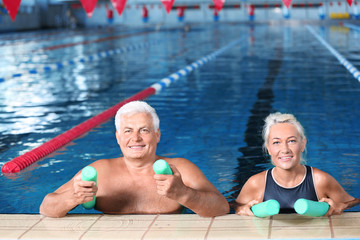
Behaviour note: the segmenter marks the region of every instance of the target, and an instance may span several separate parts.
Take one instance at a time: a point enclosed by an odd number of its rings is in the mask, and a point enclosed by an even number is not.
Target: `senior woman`
[[[263,148],[271,157],[273,168],[254,175],[247,180],[236,200],[235,205],[235,210],[237,214],[250,216],[254,215],[251,210],[252,205],[272,199],[277,200],[280,204],[280,213],[295,213],[294,204],[298,198],[303,198],[315,201],[322,201],[327,202],[330,206],[327,216],[332,215],[342,214],[344,210],[352,207],[360,203],[360,199],[355,198],[348,194],[336,180],[329,174],[316,168],[305,165],[302,155],[306,148],[307,140],[302,126],[292,114],[273,113],[266,117],[263,129]]]

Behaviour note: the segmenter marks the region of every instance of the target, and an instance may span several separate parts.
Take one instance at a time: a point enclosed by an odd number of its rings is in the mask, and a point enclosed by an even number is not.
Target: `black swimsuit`
[[[294,203],[300,198],[304,198],[309,200],[318,201],[318,199],[313,180],[312,168],[310,166],[306,166],[306,174],[304,180],[298,185],[292,188],[285,188],[277,184],[274,179],[272,175],[272,169],[268,170],[266,176],[266,182],[264,195],[263,200],[264,202],[271,199],[274,199],[278,201],[280,205],[280,213],[295,213],[294,207]]]

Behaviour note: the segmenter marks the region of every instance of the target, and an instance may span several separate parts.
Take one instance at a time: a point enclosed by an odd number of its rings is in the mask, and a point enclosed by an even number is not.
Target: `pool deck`
[[[267,218],[245,217],[233,214],[212,218],[202,218],[195,214],[167,215],[107,215],[101,214],[85,215],[77,214],[55,219],[38,215],[16,214],[0,214],[0,239],[168,239],[282,239],[328,239],[332,238],[345,239],[360,239],[360,212],[347,212],[342,215],[337,216],[313,218],[295,214],[279,215]]]

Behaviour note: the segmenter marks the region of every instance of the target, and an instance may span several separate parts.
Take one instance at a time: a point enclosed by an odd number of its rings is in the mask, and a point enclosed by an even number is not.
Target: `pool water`
[[[152,43],[141,48],[129,49],[123,53],[82,62],[38,74],[28,74],[0,82],[0,165],[36,147],[188,65],[236,40],[240,42],[147,100],[157,111],[160,118],[161,140],[158,146],[158,154],[169,157],[184,157],[198,165],[208,178],[230,202],[236,198],[244,182],[252,175],[271,167],[268,159],[262,151],[261,129],[264,119],[269,113],[277,111],[293,113],[304,126],[308,138],[307,153],[307,164],[322,169],[336,178],[350,195],[360,197],[360,160],[359,126],[360,112],[356,110],[360,103],[360,84],[316,38],[308,31],[304,24],[218,24],[190,25],[189,31],[180,25],[161,28],[117,28],[78,30],[73,32],[74,38],[66,30],[42,31],[0,35],[1,61],[0,78],[38,67],[137,44]],[[121,153],[116,141],[113,120],[110,120],[45,158],[16,174],[0,176],[0,213],[37,213],[42,200],[46,194],[55,190],[85,166],[98,159],[119,157]],[[355,66],[360,70],[360,33],[338,25],[312,25],[313,29]],[[77,207],[72,213],[96,213]],[[350,211],[360,211],[359,205]]]

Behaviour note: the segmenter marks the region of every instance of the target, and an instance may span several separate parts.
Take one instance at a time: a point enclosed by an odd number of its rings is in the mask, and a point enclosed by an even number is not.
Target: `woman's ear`
[[[265,146],[266,148],[266,152],[264,153],[268,155],[271,156],[269,148],[267,144]]]
[[[306,147],[307,142],[307,138],[305,136],[304,139],[302,141],[303,145],[302,146],[301,152],[305,152],[304,151]]]

